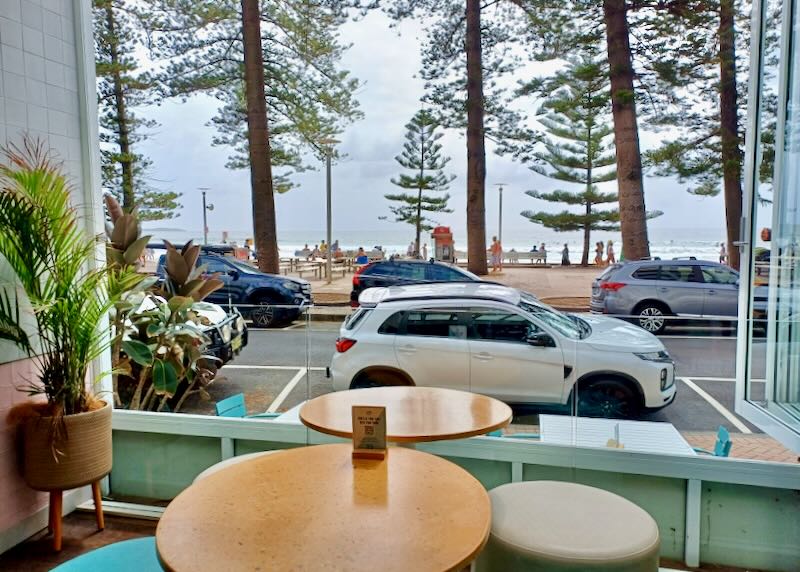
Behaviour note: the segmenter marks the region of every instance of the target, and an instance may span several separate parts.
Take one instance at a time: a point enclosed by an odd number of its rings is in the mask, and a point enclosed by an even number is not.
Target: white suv
[[[359,298],[361,307],[342,326],[330,368],[335,391],[380,385],[421,385],[466,390],[490,395],[510,403],[576,404],[579,415],[617,417],[634,416],[643,409],[658,409],[671,403],[675,398],[674,365],[659,338],[622,320],[603,316],[563,314],[538,301],[534,296],[513,288],[487,283],[440,283],[366,289]]]

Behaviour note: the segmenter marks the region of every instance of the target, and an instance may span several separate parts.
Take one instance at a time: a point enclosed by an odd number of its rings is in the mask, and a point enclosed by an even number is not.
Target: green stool
[[[54,568],[51,572],[97,572],[102,571],[125,572],[162,572],[163,570],[158,561],[156,552],[155,537],[144,537],[110,544],[79,556]]]

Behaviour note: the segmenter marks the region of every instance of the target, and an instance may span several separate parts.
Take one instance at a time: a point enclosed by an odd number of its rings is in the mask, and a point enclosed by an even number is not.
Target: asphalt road
[[[315,322],[308,328],[303,325],[274,330],[250,330],[250,343],[235,360],[221,370],[220,375],[209,389],[211,401],[194,400],[186,403],[186,412],[214,414],[213,402],[239,392],[246,393],[248,412],[283,411],[309,398],[332,391],[330,380],[325,376],[325,369],[330,363],[339,326],[336,322]],[[728,332],[707,332],[705,336],[691,330],[679,330],[661,338],[676,363],[678,393],[675,402],[663,410],[642,416],[643,420],[670,422],[682,431],[714,431],[722,424],[730,430],[758,432],[756,428],[733,414],[736,338]],[[515,423],[538,424],[536,416],[542,409],[531,407],[514,407]],[[756,342],[752,361],[755,377],[763,378],[765,363],[764,343]],[[755,385],[756,393],[763,391],[763,382]]]

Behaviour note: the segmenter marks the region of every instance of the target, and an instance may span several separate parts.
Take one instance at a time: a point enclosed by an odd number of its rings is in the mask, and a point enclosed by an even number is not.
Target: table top
[[[155,536],[160,563],[169,571],[269,570],[416,571],[460,570],[476,557],[489,536],[491,513],[489,497],[483,486],[465,470],[444,459],[411,449],[391,447],[385,460],[351,459],[351,444],[332,444],[291,449],[239,463],[207,477],[186,489],[169,504],[159,522]]]
[[[552,415],[539,415],[541,440],[544,443],[606,448],[608,439],[615,439],[615,426],[619,425],[619,440],[625,450],[629,451],[668,454],[696,455],[695,451],[671,423],[621,420]]]
[[[352,406],[386,406],[387,440],[395,442],[420,442],[464,438],[487,433],[509,425],[513,413],[508,405],[490,397],[457,390],[424,387],[393,386],[361,389],[329,393],[308,401],[300,410],[300,419],[306,426],[321,432],[347,438],[352,437]]]

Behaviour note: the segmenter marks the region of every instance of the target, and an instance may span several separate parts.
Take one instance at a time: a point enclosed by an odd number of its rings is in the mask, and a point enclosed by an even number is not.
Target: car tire
[[[605,378],[603,379],[596,379],[580,385],[577,390],[576,409],[575,414],[584,417],[619,418],[636,418],[642,409],[641,401],[636,391],[627,383],[621,380],[613,378]]]
[[[351,382],[350,389],[359,389],[379,387],[398,386],[411,385],[400,375],[396,373],[381,371],[363,373],[358,376]]]
[[[668,312],[663,305],[653,302],[647,302],[637,307],[635,312],[636,316],[635,321],[640,327],[655,335],[662,333],[666,327]]]

